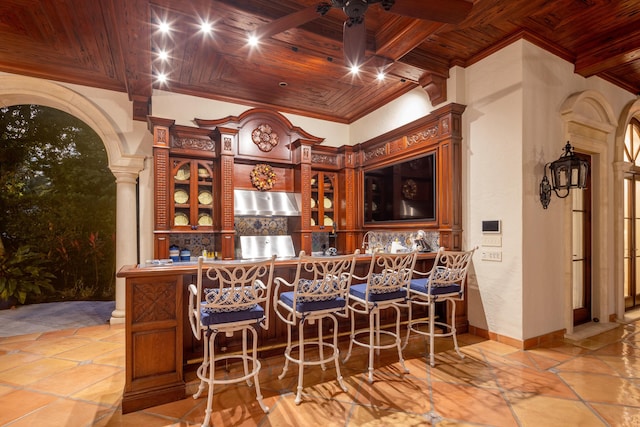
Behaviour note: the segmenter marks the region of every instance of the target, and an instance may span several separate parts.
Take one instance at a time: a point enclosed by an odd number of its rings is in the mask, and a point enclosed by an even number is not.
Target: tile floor
[[[441,340],[435,368],[427,368],[423,338],[412,339],[404,354],[410,374],[401,375],[396,353],[385,350],[377,361],[374,384],[368,384],[363,375],[367,361],[363,352],[355,354],[342,368],[348,390],[347,394],[337,386],[334,369],[307,368],[303,403],[299,407],[294,404],[295,366],[281,382],[276,378],[282,369],[283,357],[269,358],[262,363],[261,384],[265,402],[271,409],[269,415],[261,412],[253,389],[245,385],[219,386],[214,399],[214,426],[404,426],[640,426],[640,320],[593,337],[572,343],[558,342],[539,349],[524,351],[469,335],[459,336],[466,358],[461,359]],[[203,419],[206,396],[196,400],[190,398],[124,415],[119,408],[124,380],[124,326],[99,325],[81,328],[0,338],[0,426],[198,426]],[[195,389],[195,382],[189,382],[189,389]]]

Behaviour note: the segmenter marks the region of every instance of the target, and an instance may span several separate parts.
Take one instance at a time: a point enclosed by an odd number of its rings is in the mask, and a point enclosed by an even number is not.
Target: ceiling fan
[[[384,10],[401,16],[446,23],[457,23],[463,20],[471,10],[473,3],[467,0],[333,0],[329,2],[324,1],[284,16],[260,27],[254,35],[260,39],[272,36],[291,28],[297,27],[324,15],[332,8],[342,9],[347,18],[344,23],[343,34],[344,55],[347,65],[356,66],[361,64],[365,57],[366,43],[365,13],[369,6],[374,4],[379,3]]]

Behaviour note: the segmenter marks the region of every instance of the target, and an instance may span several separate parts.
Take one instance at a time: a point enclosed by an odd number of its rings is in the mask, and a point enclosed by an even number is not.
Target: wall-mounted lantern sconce
[[[552,189],[559,198],[566,198],[569,194],[571,188],[585,189],[589,167],[588,162],[580,159],[574,154],[572,147],[568,141],[564,148],[565,152],[561,155],[559,159],[545,165],[544,172],[544,176],[540,184],[540,200],[544,209],[547,209],[551,198],[551,191]],[[547,176],[547,167],[549,167],[551,178],[551,184]]]

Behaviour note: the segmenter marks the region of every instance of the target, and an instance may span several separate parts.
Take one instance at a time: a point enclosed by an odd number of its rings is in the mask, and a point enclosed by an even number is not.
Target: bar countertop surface
[[[197,272],[197,260],[188,261],[170,262],[166,260],[154,260],[154,261],[136,265],[125,265],[117,272],[116,276],[120,278],[151,276],[156,276],[170,274],[192,274]],[[288,258],[276,258],[275,267],[296,267],[299,257],[290,257]],[[418,260],[429,259],[435,258],[437,252],[422,252],[418,254]],[[364,262],[371,260],[371,254],[357,254],[357,262]],[[207,262],[229,262],[244,261],[249,262],[257,260],[215,260],[208,259]]]

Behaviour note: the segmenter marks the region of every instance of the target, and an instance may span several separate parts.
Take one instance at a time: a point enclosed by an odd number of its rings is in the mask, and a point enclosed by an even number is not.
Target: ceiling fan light
[[[350,18],[355,18],[362,17],[366,11],[368,7],[368,2],[365,0],[347,0],[342,8],[345,14]]]

